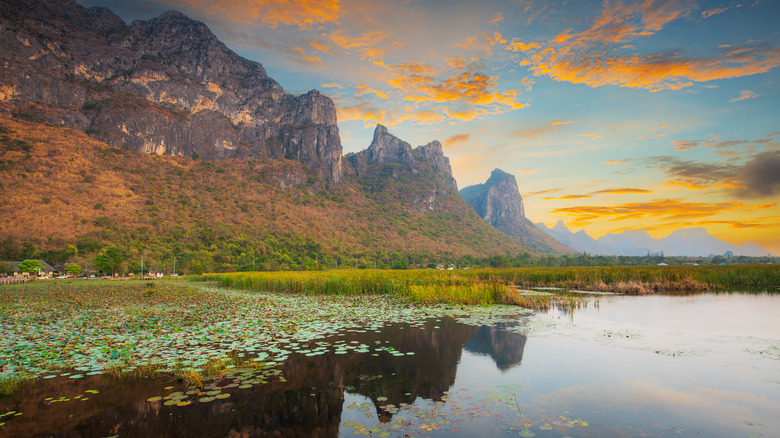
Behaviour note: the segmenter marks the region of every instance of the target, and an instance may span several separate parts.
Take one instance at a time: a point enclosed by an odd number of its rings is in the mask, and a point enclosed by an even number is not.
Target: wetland
[[[9,285],[0,289],[0,363],[5,394],[0,399],[0,436],[316,436],[329,437],[362,435],[380,437],[471,436],[579,437],[712,436],[772,437],[780,428],[780,327],[777,323],[778,296],[761,291],[638,296],[534,287],[517,290],[520,296],[567,296],[535,309],[504,305],[473,305],[428,302],[391,294],[316,294],[265,292],[218,287],[212,282],[161,281],[157,282],[67,281]]]

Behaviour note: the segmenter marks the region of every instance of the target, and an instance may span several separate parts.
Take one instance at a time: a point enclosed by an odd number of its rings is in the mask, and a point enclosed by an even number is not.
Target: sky
[[[681,228],[703,227],[720,239],[739,245],[751,240],[780,255],[780,45],[780,2],[775,0],[711,1],[626,0],[622,1],[442,0],[95,0],[79,0],[85,6],[107,6],[127,21],[151,18],[173,8],[207,24],[227,46],[246,58],[260,62],[288,92],[298,94],[317,88],[335,101],[345,154],[368,148],[377,122],[387,126],[391,133],[415,146],[441,140],[460,188],[484,182],[495,167],[515,175],[530,220],[551,226],[561,218],[572,231],[584,230],[593,237],[629,229],[645,229],[657,239]]]

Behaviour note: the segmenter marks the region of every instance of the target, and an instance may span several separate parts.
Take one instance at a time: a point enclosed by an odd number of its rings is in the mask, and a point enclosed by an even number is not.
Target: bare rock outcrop
[[[213,35],[206,25],[173,10],[149,21],[136,21],[128,25],[106,8],[84,8],[72,0],[33,0],[25,2],[0,0],[0,102],[5,109],[39,121],[76,128],[112,145],[149,153],[194,156],[208,159],[268,157],[292,159],[303,163],[318,177],[337,182],[342,180],[342,149],[333,101],[315,90],[300,96],[287,95],[281,86],[267,75],[261,64],[239,57]]]
[[[486,183],[465,187],[459,191],[464,199],[477,213],[486,222],[505,234],[517,239],[529,247],[544,252],[576,252],[537,229],[526,217],[522,197],[519,192],[516,180],[514,176],[499,169],[494,169]]]

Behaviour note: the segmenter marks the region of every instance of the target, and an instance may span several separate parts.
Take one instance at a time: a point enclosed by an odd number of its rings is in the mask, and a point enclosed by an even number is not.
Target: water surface
[[[586,306],[571,313],[552,311],[530,315],[521,312],[486,325],[467,325],[448,317],[436,317],[413,324],[388,324],[380,328],[345,330],[333,336],[293,346],[288,359],[261,378],[232,371],[206,389],[218,391],[224,398],[201,402],[205,395],[186,394],[187,406],[165,405],[166,399],[147,400],[190,389],[183,384],[159,379],[119,380],[100,375],[71,380],[66,376],[43,381],[0,404],[0,436],[277,436],[290,437],[405,436],[670,437],[779,437],[780,431],[780,328],[777,295],[724,294],[681,297],[650,296],[646,297],[602,296],[586,298]]]

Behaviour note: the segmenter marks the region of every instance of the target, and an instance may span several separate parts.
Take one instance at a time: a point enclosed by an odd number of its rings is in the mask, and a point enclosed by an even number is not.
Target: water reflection
[[[374,402],[378,421],[389,422],[393,415],[379,408],[378,397],[386,398],[385,404],[413,403],[418,397],[431,400],[440,400],[453,384],[464,344],[478,332],[476,327],[459,324],[450,319],[441,319],[416,327],[401,325],[387,327],[377,333],[373,331],[326,339],[331,342],[347,339],[371,346],[371,353],[329,354],[311,357],[299,354],[292,354],[281,368],[286,382],[275,381],[249,389],[224,391],[232,393],[230,398],[206,403],[195,402],[187,407],[165,406],[158,402],[146,402],[147,398],[185,389],[181,385],[165,392],[162,388],[172,382],[145,380],[120,381],[100,376],[92,376],[78,380],[57,378],[18,394],[14,400],[0,404],[0,408],[24,412],[22,416],[6,422],[4,436],[155,436],[336,437],[338,433],[346,391],[364,396]],[[415,354],[400,357],[374,351],[381,346]],[[89,389],[100,391],[85,402],[74,398]],[[43,401],[49,397],[55,398],[68,397],[70,401],[51,404]]]
[[[507,331],[506,328],[516,326],[518,323],[498,323],[492,326],[482,325],[476,332],[464,345],[465,350],[472,353],[484,355],[492,358],[499,370],[504,371],[521,364],[527,336]]]

